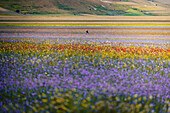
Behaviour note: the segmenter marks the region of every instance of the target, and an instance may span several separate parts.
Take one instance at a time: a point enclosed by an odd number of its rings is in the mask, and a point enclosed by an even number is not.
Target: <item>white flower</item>
[[[152,99],[153,98],[152,95],[149,95],[149,99]]]

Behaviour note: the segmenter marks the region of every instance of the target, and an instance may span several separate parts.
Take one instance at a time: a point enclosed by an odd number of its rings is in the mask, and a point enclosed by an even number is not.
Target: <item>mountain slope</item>
[[[19,13],[24,14],[63,14],[82,15],[86,14],[95,15],[121,15],[136,16],[155,15],[170,15],[169,7],[170,7],[168,0],[119,0],[68,0],[20,0],[1,0],[0,3],[0,7]]]
[[[170,0],[155,0],[165,4],[170,4]]]

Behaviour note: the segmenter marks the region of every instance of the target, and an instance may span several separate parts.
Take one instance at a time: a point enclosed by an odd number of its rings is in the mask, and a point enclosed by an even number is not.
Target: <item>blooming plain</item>
[[[36,34],[33,34],[34,38],[0,38],[0,112],[16,112],[20,113],[29,112],[38,112],[77,113],[81,112],[86,113],[132,113],[166,113],[170,112],[170,48],[169,43],[140,43],[140,40],[134,43],[130,42],[125,42],[106,40],[99,38],[88,39],[52,38],[35,38]],[[12,36],[18,36],[18,32],[11,35]],[[4,37],[7,35],[2,33],[1,36]],[[45,31],[37,31],[41,33]],[[9,30],[4,32],[9,33]],[[90,36],[92,35],[88,35],[86,37]]]

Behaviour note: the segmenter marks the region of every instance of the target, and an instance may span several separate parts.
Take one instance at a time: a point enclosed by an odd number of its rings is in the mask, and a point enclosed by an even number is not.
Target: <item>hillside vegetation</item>
[[[170,15],[170,9],[169,11],[170,2],[167,0],[118,0],[69,0],[69,3],[68,0],[1,0],[0,5],[0,7],[19,13],[24,14],[49,14],[56,15],[54,14],[61,15],[69,14],[74,15],[113,15],[136,16],[155,15]]]

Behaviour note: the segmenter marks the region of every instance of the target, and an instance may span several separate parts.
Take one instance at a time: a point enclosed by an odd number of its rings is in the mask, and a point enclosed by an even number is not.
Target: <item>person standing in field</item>
[[[89,33],[87,29],[86,32],[87,35]]]

